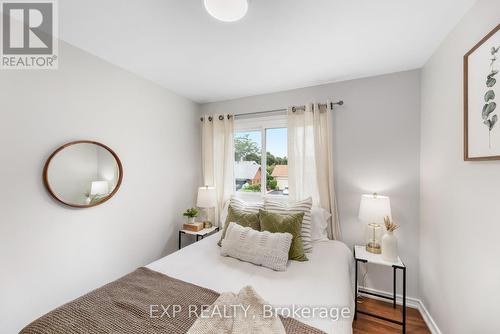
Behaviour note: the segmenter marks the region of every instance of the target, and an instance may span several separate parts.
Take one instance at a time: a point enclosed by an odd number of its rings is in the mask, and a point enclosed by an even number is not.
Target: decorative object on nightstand
[[[395,262],[398,257],[398,241],[394,234],[394,232],[399,226],[393,223],[387,215],[384,220],[386,231],[382,238],[382,258],[387,261],[391,262]]]
[[[216,207],[217,204],[215,187],[206,186],[198,188],[197,205],[200,208],[204,208],[205,212],[204,228],[209,228],[213,226],[212,222],[210,221],[209,214],[209,209]]]
[[[385,261],[380,254],[374,254],[367,251],[365,247],[356,245],[354,247],[355,269],[355,292],[354,296],[355,300],[355,306],[354,319],[357,320],[357,314],[359,313],[397,324],[402,326],[402,333],[406,334],[406,266],[398,256],[395,261]],[[378,265],[393,267],[393,294],[390,296],[363,289],[358,287],[358,262],[365,263],[372,263]],[[403,275],[402,298],[402,321],[392,319],[376,314],[371,313],[363,310],[358,310],[357,304],[359,293],[374,296],[385,299],[391,300],[393,304],[393,308],[396,308],[397,296],[396,297],[397,287],[397,270],[401,270]]]
[[[194,231],[183,229],[179,230],[178,245],[178,249],[181,249],[182,243],[182,235],[192,235],[196,236],[196,242],[202,239],[207,236],[219,231],[220,227],[210,227],[212,228],[208,228],[202,229],[198,231]]]
[[[196,208],[188,208],[183,214],[183,216],[187,217],[188,221],[189,224],[193,224],[195,222],[195,218],[198,216],[199,212],[200,211]]]
[[[384,221],[384,217],[388,216],[391,217],[390,197],[379,195],[375,193],[371,195],[362,195],[359,211],[359,220],[366,222],[371,230],[370,238],[366,245],[366,251],[376,254],[381,254],[381,247],[378,233],[381,229],[381,225]]]
[[[194,223],[187,223],[183,224],[183,229],[188,230],[193,232],[197,232],[203,229],[204,229],[204,224],[201,222],[196,222]]]

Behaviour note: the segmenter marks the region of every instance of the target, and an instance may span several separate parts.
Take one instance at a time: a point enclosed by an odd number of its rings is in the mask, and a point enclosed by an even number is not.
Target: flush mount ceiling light
[[[225,22],[234,22],[239,20],[243,18],[246,14],[248,10],[248,0],[204,0],[204,4],[207,11],[210,15],[219,20]]]

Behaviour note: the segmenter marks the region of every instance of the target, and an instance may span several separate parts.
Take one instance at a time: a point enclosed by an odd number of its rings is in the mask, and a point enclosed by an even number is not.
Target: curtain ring
[[[218,119],[222,121],[223,119],[224,121],[224,116],[223,115],[219,115],[218,118]]]
[[[212,116],[208,116],[210,117],[208,118],[210,122],[214,119],[213,118]]]
[[[296,108],[294,105],[292,108],[292,112],[295,113],[296,112]]]
[[[232,119],[232,115],[228,114],[227,117],[228,121],[231,117]]]

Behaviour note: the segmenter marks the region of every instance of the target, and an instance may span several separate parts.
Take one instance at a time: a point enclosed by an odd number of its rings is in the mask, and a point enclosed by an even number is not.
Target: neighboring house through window
[[[253,118],[238,118],[235,122],[235,136],[234,140],[235,160],[234,170],[235,180],[235,190],[238,195],[251,197],[254,196],[288,196],[288,190],[287,127],[286,119],[286,115],[273,116]]]
[[[277,184],[277,188],[278,190],[283,191],[288,190],[288,165],[276,165],[273,170],[271,176],[276,180]]]

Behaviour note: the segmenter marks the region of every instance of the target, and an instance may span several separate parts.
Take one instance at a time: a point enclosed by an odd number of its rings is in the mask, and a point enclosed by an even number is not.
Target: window
[[[235,123],[234,147],[235,155],[235,191],[242,196],[260,195],[273,196],[288,196],[288,190],[287,129],[286,120],[286,116],[263,117],[248,119],[238,119]]]
[[[287,142],[288,144],[287,135],[287,128],[271,128],[266,130],[266,136],[265,136],[267,145],[266,150],[266,160],[267,182],[267,186],[268,194],[277,195],[288,195],[288,175]]]
[[[234,141],[235,149],[235,166],[234,168],[236,191],[253,192],[261,192],[261,171],[262,151],[261,138],[262,140],[261,131],[243,131],[239,132],[236,132]]]

